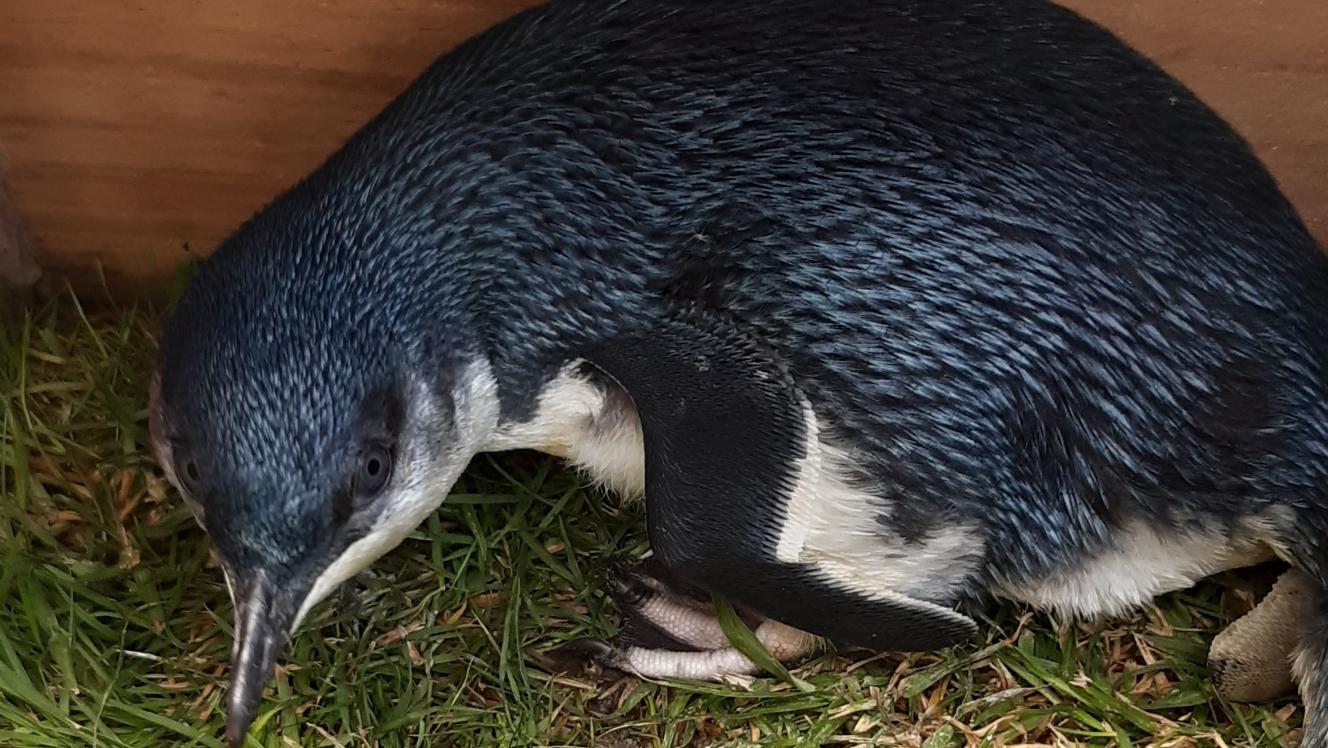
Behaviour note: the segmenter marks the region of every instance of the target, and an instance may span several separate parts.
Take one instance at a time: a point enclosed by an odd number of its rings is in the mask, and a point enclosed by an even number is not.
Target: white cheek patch
[[[370,533],[354,542],[319,575],[291,625],[291,634],[312,608],[341,584],[362,571],[383,555],[400,545],[419,524],[445,500],[451,481],[444,478],[436,481],[428,481],[429,486],[418,482],[397,492],[390,500],[392,504]]]
[[[888,503],[871,493],[868,487],[854,485],[851,453],[825,440],[814,410],[804,402],[807,439],[806,451],[797,468],[795,487],[786,507],[786,517],[778,541],[776,556],[782,562],[811,564],[841,587],[872,597],[917,605],[923,601],[951,602],[960,595],[982,563],[985,553],[985,544],[976,523],[956,523],[942,527],[919,541],[908,542],[890,537],[877,518],[890,510]]]
[[[434,434],[429,428],[442,420],[438,407],[424,382],[414,382],[412,395],[407,399],[412,409],[407,418],[408,433],[403,434],[401,453],[391,494],[378,500],[384,505],[369,533],[354,542],[320,573],[291,624],[292,633],[312,608],[341,584],[362,571],[379,558],[399,545],[434,511],[441,505],[481,444],[488,440],[497,420],[498,404],[495,381],[487,361],[478,360],[471,364],[461,378],[461,387],[454,393],[455,407],[451,432],[445,435]],[[437,438],[447,438],[447,444],[436,443]]]

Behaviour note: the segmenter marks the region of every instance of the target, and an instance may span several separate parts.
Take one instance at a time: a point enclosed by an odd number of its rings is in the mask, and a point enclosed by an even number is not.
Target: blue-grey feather
[[[1304,528],[1292,542],[1321,576],[1328,438],[1325,357],[1328,326],[1328,262],[1244,140],[1176,81],[1069,11],[1035,0],[867,1],[560,0],[520,15],[445,55],[322,167],[268,206],[217,250],[179,307],[167,336],[163,369],[176,422],[234,483],[215,492],[217,523],[244,528],[246,553],[299,554],[319,496],[346,467],[355,404],[407,371],[426,373],[443,393],[460,352],[482,354],[492,363],[505,418],[530,414],[540,387],[577,350],[692,307],[734,320],[779,351],[825,423],[847,437],[883,500],[879,531],[909,538],[959,517],[979,520],[989,550],[984,574],[1023,580],[1082,558],[1131,518],[1167,524],[1200,514],[1218,526],[1272,505],[1294,509]]]

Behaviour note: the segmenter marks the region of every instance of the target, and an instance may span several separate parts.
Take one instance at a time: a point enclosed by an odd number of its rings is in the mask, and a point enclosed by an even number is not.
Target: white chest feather
[[[533,418],[499,427],[484,450],[533,449],[561,457],[596,482],[625,498],[638,498],[644,494],[644,445],[638,414],[628,398],[622,393],[610,392],[578,373],[578,362],[572,362],[541,392]]]

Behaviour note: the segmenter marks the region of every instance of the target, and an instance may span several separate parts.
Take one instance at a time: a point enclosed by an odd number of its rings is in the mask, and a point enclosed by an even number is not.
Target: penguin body
[[[232,688],[233,739],[245,730],[284,638],[331,589],[398,543],[441,501],[470,456],[482,451],[532,447],[563,456],[618,492],[644,495],[657,576],[635,574],[618,591],[667,611],[610,654],[638,671],[708,677],[737,662],[663,576],[739,603],[775,647],[793,656],[817,640],[884,649],[929,649],[965,641],[976,630],[964,604],[1005,597],[1080,618],[1119,613],[1213,572],[1276,555],[1322,583],[1328,456],[1324,329],[1328,329],[1328,261],[1244,140],[1181,85],[1100,28],[1049,2],[757,1],[554,0],[483,33],[442,58],[320,168],[247,222],[210,257],[178,306],[166,335],[151,408],[156,451],[217,545],[243,620]],[[1314,705],[1325,641],[1305,644],[1303,692]]]

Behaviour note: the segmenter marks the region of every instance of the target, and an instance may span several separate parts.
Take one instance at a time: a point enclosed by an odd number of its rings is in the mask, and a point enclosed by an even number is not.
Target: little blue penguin
[[[557,455],[615,494],[643,499],[651,554],[610,583],[624,618],[620,637],[585,647],[587,655],[639,676],[711,679],[757,669],[728,643],[704,599],[730,600],[775,655],[791,664],[822,645],[910,652],[962,644],[976,635],[972,606],[1013,600],[1067,620],[1119,615],[1218,571],[1276,558],[1310,581],[1315,598],[1295,652],[1308,748],[1328,748],[1328,562],[1328,259],[1245,139],[1183,85],[1099,25],[1046,0],[556,0],[520,13],[446,52],[319,166],[248,218],[205,259],[166,323],[149,395],[152,450],[214,547],[234,604],[235,634],[228,700],[227,740],[241,744],[286,643],[314,606],[413,532],[441,503],[475,454],[523,448]]]

